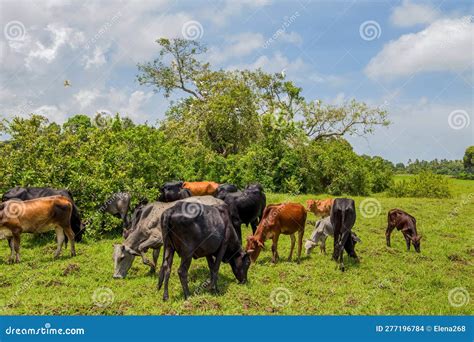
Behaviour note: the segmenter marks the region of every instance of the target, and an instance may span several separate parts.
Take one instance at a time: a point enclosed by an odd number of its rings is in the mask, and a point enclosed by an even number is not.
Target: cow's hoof
[[[169,297],[167,296],[163,296],[163,301],[168,301]]]
[[[71,257],[75,257],[76,256],[76,252],[71,252]]]

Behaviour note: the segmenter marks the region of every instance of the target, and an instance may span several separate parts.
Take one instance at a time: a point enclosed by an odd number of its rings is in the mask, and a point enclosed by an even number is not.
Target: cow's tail
[[[77,242],[78,242],[82,241],[82,237],[85,228],[83,227],[80,214],[78,209],[74,202],[73,204],[72,202],[71,224],[72,229],[74,233],[75,238],[73,239]]]

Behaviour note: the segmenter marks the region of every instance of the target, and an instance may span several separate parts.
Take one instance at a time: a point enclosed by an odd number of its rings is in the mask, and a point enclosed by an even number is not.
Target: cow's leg
[[[153,261],[151,261],[146,257],[146,253],[149,248],[157,248],[161,247],[162,243],[162,241],[161,237],[155,237],[151,236],[151,237],[147,239],[147,240],[140,244],[137,250],[140,254],[142,258],[142,260],[144,264],[150,266],[154,271],[156,267],[156,260],[153,256]],[[158,250],[158,256],[159,254],[159,248]]]
[[[16,233],[18,234],[13,233],[12,244],[13,246],[12,255],[9,262],[14,263],[19,263],[20,261],[20,234]],[[14,250],[14,254],[13,252]]]
[[[388,225],[386,231],[385,236],[386,234],[386,245],[389,247],[391,247],[391,240],[390,242],[391,234],[392,232],[395,227],[393,226]]]
[[[8,237],[10,238],[7,238],[7,240],[10,250],[10,255],[9,260],[13,260],[14,256],[14,252],[13,241],[12,237]]]
[[[359,259],[355,251],[355,245],[350,232],[349,234],[349,236],[346,240],[345,247],[345,249],[350,257],[354,258],[358,263]]]
[[[75,245],[74,237],[74,233],[70,225],[68,224],[64,229],[64,233],[70,241],[71,249],[71,256],[76,256]]]
[[[64,231],[62,227],[58,226],[56,226],[55,229],[57,241],[57,248],[54,254],[54,258],[58,258],[61,252],[63,243],[64,243],[65,237]]]
[[[278,244],[279,234],[276,234],[276,232],[272,238],[272,263],[276,263],[278,261],[279,257],[277,249],[278,248]]]
[[[154,267],[150,267],[150,274],[153,275],[156,273],[156,266],[158,258],[159,258],[161,246],[154,249],[153,250],[153,264],[155,265]]]
[[[293,253],[296,240],[294,234],[290,234],[291,243],[290,252],[288,259],[289,262],[290,260],[291,262],[292,258]]]
[[[300,263],[301,254],[302,248],[302,244],[304,232],[304,230],[300,230],[299,232],[298,230],[298,250],[297,263]]]
[[[187,275],[188,275],[188,270],[191,264],[192,258],[190,257],[182,257],[180,266],[178,270],[178,274],[181,282],[185,299],[187,299],[190,295],[190,291],[189,291]]]
[[[405,242],[406,240],[407,251],[410,251],[411,241],[411,240],[408,236],[404,234]]]
[[[257,220],[255,220],[251,222],[252,233],[254,236],[257,228]]]
[[[160,270],[158,284],[158,290],[160,290],[164,279],[164,288],[163,299],[164,301],[168,300],[169,296],[168,291],[168,284],[171,271],[172,263],[173,262],[174,250],[170,243],[170,245],[165,249],[164,253],[162,266]]]
[[[220,248],[215,258],[212,269],[211,270],[211,289],[214,293],[218,293],[217,282],[218,277],[218,273],[220,266],[220,264],[224,256],[227,246],[224,242]]]
[[[326,248],[325,244],[327,237],[327,235],[323,235],[322,237],[321,235],[320,244],[321,253],[322,253],[326,255]]]

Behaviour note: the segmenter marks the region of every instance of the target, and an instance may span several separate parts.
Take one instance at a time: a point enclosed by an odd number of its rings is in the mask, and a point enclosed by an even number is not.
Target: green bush
[[[448,181],[444,176],[431,173],[432,172],[423,171],[408,181],[404,180],[392,184],[388,190],[388,194],[393,197],[414,197],[437,198],[447,198],[452,196],[449,188]]]

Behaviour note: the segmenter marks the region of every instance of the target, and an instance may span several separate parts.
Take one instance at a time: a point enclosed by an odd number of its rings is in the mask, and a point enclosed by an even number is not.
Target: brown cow
[[[391,209],[388,213],[388,225],[386,231],[386,242],[388,247],[391,247],[390,241],[390,237],[393,230],[395,227],[403,233],[406,242],[407,250],[408,252],[410,249],[410,245],[412,242],[416,252],[420,252],[420,245],[421,235],[417,235],[416,224],[416,219],[412,216],[404,211],[399,209]]]
[[[307,214],[304,206],[298,203],[269,204],[264,210],[262,219],[260,222],[254,235],[248,237],[246,249],[249,254],[252,261],[255,262],[258,257],[261,250],[264,246],[265,240],[271,238],[273,242],[272,247],[272,262],[276,263],[279,257],[277,249],[279,236],[281,234],[290,235],[291,241],[291,248],[288,260],[291,261],[295,243],[295,238],[294,233],[298,231],[298,257],[297,262],[299,263],[301,254],[303,237]]]
[[[54,227],[57,237],[57,249],[54,255],[56,259],[59,255],[66,235],[71,243],[71,255],[76,256],[75,250],[74,235],[71,225],[72,204],[68,198],[61,196],[52,196],[23,201],[11,200],[0,203],[0,236],[7,238],[11,250],[10,263],[16,262],[20,262],[20,256],[19,252],[20,246],[20,235],[23,233],[42,233],[50,230]]]
[[[219,185],[219,184],[215,182],[204,181],[202,182],[184,182],[183,184],[183,188],[188,189],[191,191],[192,196],[200,196],[211,195],[211,196],[215,194]]]
[[[322,200],[307,200],[306,203],[307,207],[306,210],[310,212],[313,212],[315,215],[320,216],[324,218],[330,215],[331,209],[334,203],[334,199],[326,199]]]

